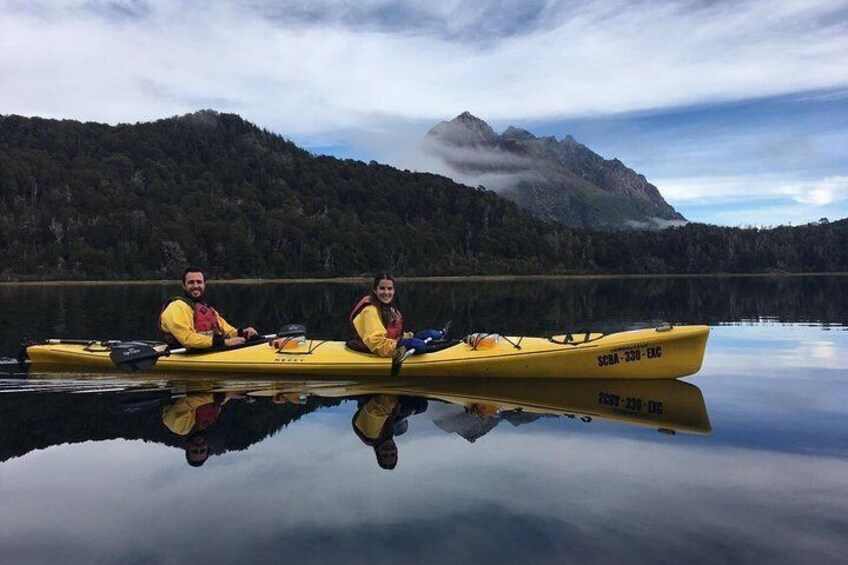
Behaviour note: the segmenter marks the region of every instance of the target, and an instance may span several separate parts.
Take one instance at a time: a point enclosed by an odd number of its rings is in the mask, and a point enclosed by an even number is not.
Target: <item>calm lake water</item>
[[[0,380],[0,555],[6,563],[618,563],[625,562],[844,563],[848,548],[848,277],[572,280],[508,282],[399,283],[400,299],[407,323],[417,329],[453,321],[455,337],[479,330],[521,335],[547,335],[591,329],[609,332],[661,323],[706,323],[713,326],[702,371],[692,377],[672,382],[447,382],[407,381],[272,382],[261,378],[156,376],[129,378],[124,374],[38,374]],[[111,286],[0,286],[0,355],[15,356],[23,338],[157,338],[155,322],[162,300],[178,287],[115,285]],[[212,285],[209,297],[231,322],[270,332],[287,322],[305,322],[314,338],[348,339],[347,313],[363,289],[354,284]],[[379,453],[355,432],[352,423],[371,402],[394,408],[395,468],[393,451]],[[211,454],[201,466],[187,464],[205,449]]]

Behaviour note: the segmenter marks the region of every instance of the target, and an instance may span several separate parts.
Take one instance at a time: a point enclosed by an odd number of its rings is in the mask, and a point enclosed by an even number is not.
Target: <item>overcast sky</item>
[[[427,129],[468,109],[500,131],[510,124],[559,139],[569,134],[607,158],[618,157],[658,186],[664,197],[690,220],[732,225],[771,225],[848,217],[848,1],[827,0],[755,1],[655,1],[419,0],[202,1],[128,0],[0,0],[0,113],[111,122],[147,121],[207,108],[236,113],[315,152],[385,162],[412,169],[426,168],[415,149]]]

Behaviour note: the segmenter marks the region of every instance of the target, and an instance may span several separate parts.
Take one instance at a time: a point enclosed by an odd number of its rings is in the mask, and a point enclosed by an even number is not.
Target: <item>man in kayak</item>
[[[355,349],[365,352],[370,352],[381,357],[392,357],[397,348],[404,347],[408,350],[413,349],[419,354],[427,351],[427,340],[439,340],[443,334],[440,330],[427,329],[415,334],[403,332],[403,317],[394,304],[395,288],[393,276],[385,271],[375,275],[370,293],[361,298],[352,311],[349,318],[357,336],[356,342],[351,342]]]
[[[237,329],[232,326],[211,307],[203,301],[205,289],[205,275],[201,269],[194,267],[187,267],[184,272],[182,283],[184,295],[172,298],[163,309],[160,315],[159,325],[167,343],[172,346],[200,349],[225,346],[236,346],[257,335],[257,331],[252,327]]]

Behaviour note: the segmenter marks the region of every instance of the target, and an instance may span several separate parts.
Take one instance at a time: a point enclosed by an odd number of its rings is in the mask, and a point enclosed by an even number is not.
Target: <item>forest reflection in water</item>
[[[666,322],[710,325],[763,320],[843,325],[848,321],[848,294],[844,292],[846,276],[815,276],[807,277],[733,277],[460,281],[419,281],[398,283],[398,300],[408,325],[414,329],[439,326],[452,319],[454,332],[459,335],[481,331],[515,335],[549,335],[582,330],[611,331]],[[177,283],[147,286],[125,285],[119,282],[106,286],[0,286],[0,317],[9,322],[0,327],[0,354],[13,355],[23,339],[70,338],[115,339],[157,339],[156,319],[164,299],[180,292]],[[290,322],[306,323],[312,335],[323,339],[348,339],[351,335],[348,312],[367,288],[367,283],[219,284],[212,282],[208,292],[210,301],[234,324],[255,326],[265,333]]]

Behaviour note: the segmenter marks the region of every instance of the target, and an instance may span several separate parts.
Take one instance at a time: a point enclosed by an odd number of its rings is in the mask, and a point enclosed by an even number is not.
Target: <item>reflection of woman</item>
[[[359,300],[349,316],[358,337],[353,347],[361,351],[373,353],[381,357],[391,357],[397,348],[415,349],[419,354],[427,350],[425,339],[440,339],[443,333],[437,330],[424,330],[414,336],[410,333],[403,334],[403,317],[394,304],[395,290],[394,278],[390,273],[382,272],[375,275],[370,293]]]
[[[367,445],[373,447],[378,464],[381,468],[389,470],[393,469],[397,466],[398,452],[394,437],[404,434],[408,426],[407,418],[412,415],[424,412],[427,408],[427,401],[421,398],[401,397],[394,395],[374,395],[364,402],[353,416],[352,423],[353,430],[359,439]]]

